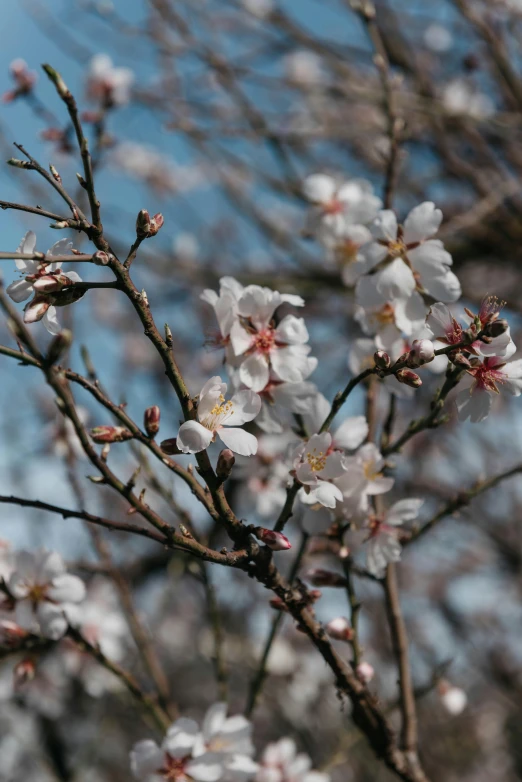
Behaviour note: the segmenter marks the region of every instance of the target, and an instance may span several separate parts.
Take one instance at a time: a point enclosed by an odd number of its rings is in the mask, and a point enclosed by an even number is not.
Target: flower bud
[[[356,673],[359,680],[366,684],[370,682],[373,678],[375,673],[373,666],[366,661],[362,661],[356,668]]]
[[[306,580],[310,582],[312,585],[320,587],[344,587],[346,584],[346,579],[341,575],[337,573],[323,569],[311,569],[306,575]]]
[[[338,617],[331,620],[326,626],[326,631],[329,636],[337,640],[350,642],[353,638],[353,631],[348,620],[343,617]]]
[[[33,680],[36,674],[36,668],[34,660],[30,658],[25,658],[16,665],[13,670],[14,685],[16,689]]]
[[[5,619],[0,622],[0,645],[9,647],[16,646],[24,640],[29,634],[29,633],[14,622],[10,620]]]
[[[144,209],[139,212],[136,221],[136,233],[138,238],[144,238],[148,237],[151,225],[150,216],[147,210]]]
[[[275,610],[282,611],[288,611],[288,609],[286,605],[282,599],[280,597],[276,596],[276,597],[271,598],[269,602],[270,606]]]
[[[41,320],[51,305],[51,301],[48,297],[41,295],[36,295],[28,304],[24,310],[24,323],[28,323],[28,324],[37,322]]]
[[[486,325],[484,329],[485,335],[491,338],[495,338],[500,336],[508,331],[509,327],[508,321],[505,319],[498,319]]]
[[[442,704],[444,707],[451,715],[456,716],[460,714],[465,708],[467,704],[467,695],[462,689],[453,685],[447,681],[444,680],[439,683],[438,689]]]
[[[322,593],[321,590],[317,589],[308,590],[307,596],[308,598],[308,603],[312,604],[316,602],[322,597]]]
[[[450,354],[449,357],[454,364],[458,366],[461,366],[469,369],[472,365],[468,358],[460,351],[455,352]]]
[[[408,358],[408,365],[412,367],[416,367],[432,361],[435,357],[435,348],[433,342],[428,339],[418,339],[413,341],[411,349]]]
[[[216,467],[216,474],[222,481],[226,480],[230,475],[235,462],[235,456],[231,449],[223,449],[219,455]]]
[[[164,224],[164,216],[160,213],[156,213],[151,219],[150,223],[150,227],[148,236],[150,237],[155,236]]]
[[[44,293],[48,294],[60,291],[64,288],[72,284],[72,282],[65,274],[57,273],[47,274],[41,276],[34,280],[33,287],[38,293]]]
[[[179,455],[181,452],[177,445],[177,438],[169,438],[161,442],[160,447],[163,452],[168,455]]]
[[[132,439],[133,435],[127,428],[118,426],[99,426],[91,429],[91,437],[95,443],[112,443],[123,442],[127,440]]]
[[[144,415],[144,427],[149,437],[153,438],[157,434],[159,430],[160,420],[160,410],[159,406],[155,405],[146,409]]]
[[[379,350],[374,353],[374,360],[375,364],[379,369],[386,370],[390,367],[391,363],[390,357],[384,350]]]
[[[422,385],[422,381],[420,377],[414,372],[408,369],[402,369],[396,372],[396,376],[398,381],[411,387],[416,388],[420,387]]]
[[[63,329],[59,334],[54,337],[49,346],[46,359],[47,363],[51,365],[57,362],[66,351],[68,350],[72,343],[73,335],[71,331],[67,329]]]
[[[95,265],[105,266],[109,263],[110,259],[109,254],[103,251],[98,251],[92,256],[92,260]]]
[[[286,550],[291,549],[291,544],[286,536],[279,532],[265,528],[259,527],[254,530],[255,537],[261,541],[271,549],[275,551]]]

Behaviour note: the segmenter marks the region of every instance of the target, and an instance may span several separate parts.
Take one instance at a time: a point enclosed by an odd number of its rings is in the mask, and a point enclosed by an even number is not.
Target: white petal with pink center
[[[522,392],[522,358],[506,364],[505,357],[485,357],[482,362],[479,362],[468,371],[462,383],[467,386],[457,394],[456,402],[459,420],[463,421],[469,418],[471,422],[476,423],[485,419],[490,412],[494,395],[505,392],[518,397]]]
[[[390,563],[399,561],[401,556],[401,547],[396,528],[405,522],[415,520],[423,503],[423,499],[412,498],[399,501],[389,508],[383,519],[373,517],[369,519],[370,537],[368,541],[367,556],[367,568],[376,578],[381,578],[385,575],[386,567]]]

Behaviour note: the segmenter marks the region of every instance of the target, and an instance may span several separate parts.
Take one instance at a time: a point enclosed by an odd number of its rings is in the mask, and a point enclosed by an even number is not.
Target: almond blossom
[[[293,464],[297,480],[307,488],[299,493],[301,497],[307,504],[319,503],[327,508],[334,508],[337,501],[342,501],[342,494],[338,487],[329,481],[341,476],[345,470],[343,453],[332,449],[332,436],[328,431],[320,434],[315,434],[306,442],[300,444],[293,453]]]
[[[362,225],[345,223],[339,230],[319,236],[326,249],[326,260],[329,265],[339,269],[343,283],[351,287],[366,270],[366,260],[359,250],[373,238],[368,228]]]
[[[91,100],[99,102],[106,107],[125,105],[130,101],[131,88],[135,78],[133,72],[130,68],[114,66],[111,58],[106,54],[101,53],[96,55],[91,59],[87,76],[87,95]]]
[[[332,448],[338,450],[355,451],[364,441],[368,435],[368,423],[365,416],[356,416],[346,418],[337,428],[332,434]],[[322,393],[317,393],[314,398],[310,401],[307,412],[303,416],[303,422],[307,431],[313,434],[318,432],[331,410],[331,404]]]
[[[370,222],[376,215],[382,204],[381,200],[373,194],[373,189],[370,183],[361,179],[356,179],[341,183],[329,175],[323,174],[314,174],[307,177],[304,182],[303,191],[305,196],[312,206],[307,219],[307,228],[310,233],[317,234],[320,239],[331,241],[342,235],[346,225],[364,225]]]
[[[455,345],[465,340],[465,329],[456,319],[445,304],[438,302],[432,305],[426,319],[426,326],[438,341],[446,345]],[[509,357],[515,352],[516,348],[511,337],[509,327],[497,336],[490,337],[490,342],[484,342],[480,340],[475,340],[464,349],[477,355]],[[477,322],[482,330],[496,322],[503,304],[495,296],[487,296],[483,301],[476,317],[467,309],[468,315]],[[471,327],[477,329],[476,325],[472,322]]]
[[[85,587],[83,581],[76,576],[67,573],[63,560],[59,554],[42,549],[36,552],[21,551],[16,554],[12,572],[7,582],[8,590],[14,601],[14,620],[21,628],[54,640],[58,639],[66,633],[68,621],[66,615],[67,604],[81,602],[85,595]]]
[[[312,764],[310,757],[304,753],[298,753],[295,743],[291,738],[283,738],[278,741],[267,745],[261,758],[260,767],[255,778],[255,782],[329,782],[330,778],[328,774],[316,771],[311,768]]]
[[[463,421],[468,418],[474,423],[482,421],[489,415],[494,395],[504,392],[518,397],[522,392],[522,359],[506,363],[505,357],[489,356],[482,360],[476,359],[472,360],[472,365],[466,372],[463,383],[468,386],[459,392],[456,399],[459,420]]]
[[[254,455],[257,450],[257,437],[239,428],[243,424],[253,420],[258,414],[261,408],[261,399],[257,394],[250,390],[236,392],[229,401],[225,401],[227,386],[219,376],[213,376],[204,386],[200,393],[197,411],[198,421],[193,420],[187,421],[181,425],[177,438],[177,445],[182,453],[197,453],[207,448],[218,436],[226,446],[236,453],[246,456]]]
[[[405,499],[397,502],[390,507],[382,519],[376,516],[371,516],[368,521],[369,533],[367,553],[367,568],[375,577],[380,578],[384,577],[387,565],[390,563],[399,561],[401,556],[401,547],[397,528],[405,522],[417,518],[420,508],[424,501],[420,499]]]
[[[251,725],[242,715],[226,718],[226,703],[217,703],[207,711],[202,728],[192,719],[180,718],[171,725],[160,747],[152,740],[144,740],[137,743],[130,754],[132,773],[137,780],[148,782],[153,779],[183,782],[218,782],[221,778],[241,782],[253,776],[259,767],[251,758],[254,749],[251,740]]]
[[[59,262],[16,259],[16,266],[23,276],[9,285],[6,290],[9,296],[17,303],[24,301],[34,294],[33,298],[26,306],[24,312],[24,322],[31,323],[41,320],[48,331],[55,335],[60,333],[61,328],[56,316],[56,305],[58,297],[54,295],[63,291],[69,286],[82,280],[75,271],[62,272]],[[55,243],[46,253],[46,259],[61,256],[69,253],[73,243],[66,239],[62,239]],[[16,252],[28,254],[34,254],[36,245],[36,236],[33,231],[28,231],[23,238]],[[70,301],[62,299],[59,303],[71,303],[82,295],[75,292]]]
[[[382,475],[385,464],[384,460],[376,445],[372,443],[366,443],[352,456],[346,456],[343,461],[345,470],[336,481],[336,487],[342,492],[342,503],[340,509],[343,514],[348,517],[358,518],[369,509],[369,497],[385,493],[391,490],[395,479]]]
[[[379,280],[377,275],[366,275],[358,281],[356,289],[356,304],[355,319],[360,323],[361,327],[366,334],[377,334],[388,326],[393,325],[402,333],[409,336],[424,325],[426,314],[426,306],[420,294],[414,290],[409,297],[389,299],[379,290]]]
[[[407,298],[418,288],[441,301],[456,301],[461,295],[460,283],[449,267],[452,263],[451,255],[445,250],[441,241],[432,238],[436,233],[442,221],[442,212],[431,202],[424,202],[412,210],[406,218],[403,226],[398,224],[395,213],[391,210],[382,210],[371,226],[374,241],[364,246],[361,251],[365,256],[367,263],[367,271],[375,274],[377,291],[388,300]]]

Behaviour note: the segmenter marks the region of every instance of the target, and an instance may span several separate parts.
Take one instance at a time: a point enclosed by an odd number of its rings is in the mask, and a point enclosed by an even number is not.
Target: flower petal
[[[419,205],[410,211],[404,222],[404,232],[403,239],[406,244],[421,241],[435,234],[438,230],[442,221],[442,211],[436,208],[434,202],[424,202]]]
[[[261,407],[261,399],[258,394],[251,390],[245,390],[234,394],[231,400],[233,406],[232,412],[224,424],[226,426],[238,426],[251,421],[259,414]]]
[[[255,392],[262,391],[268,383],[270,373],[266,354],[255,353],[243,361],[239,369],[239,378],[244,385]]]
[[[197,453],[209,447],[213,439],[213,433],[208,429],[198,422],[194,421],[189,421],[182,424],[179,430],[176,442],[178,447],[182,453]]]
[[[334,433],[333,439],[336,446],[350,450],[354,450],[360,446],[367,437],[368,433],[368,423],[364,415],[345,419]]]
[[[329,202],[333,197],[336,191],[336,181],[330,176],[322,174],[315,174],[307,177],[304,182],[303,187],[303,192],[306,198],[311,202],[317,204],[324,204]]]
[[[84,582],[78,577],[71,574],[65,573],[53,579],[50,587],[47,591],[47,597],[57,603],[71,602],[74,603],[80,602],[84,599],[86,591]]]
[[[236,453],[245,456],[255,455],[257,453],[258,443],[257,438],[253,435],[240,428],[224,428],[219,430],[218,434],[220,438],[226,446]]]
[[[10,298],[17,303],[24,301],[32,294],[33,290],[32,283],[27,281],[24,278],[13,282],[5,289]]]

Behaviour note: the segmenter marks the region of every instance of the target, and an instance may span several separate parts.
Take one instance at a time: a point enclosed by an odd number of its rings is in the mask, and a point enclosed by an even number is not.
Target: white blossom
[[[307,217],[307,230],[328,244],[335,244],[337,239],[342,237],[345,233],[346,225],[364,225],[368,223],[374,218],[382,204],[381,200],[373,194],[373,189],[370,183],[365,180],[356,179],[341,183],[329,175],[323,174],[314,174],[307,177],[304,182],[303,191],[305,196],[312,206]]]
[[[505,357],[489,356],[480,361],[476,358],[471,368],[467,369],[463,382],[466,387],[458,393],[456,400],[459,418],[462,422],[468,418],[474,423],[484,420],[489,414],[494,396],[502,392],[506,392],[514,396],[519,396],[522,392],[522,359],[506,363]]]
[[[423,503],[423,499],[403,499],[390,506],[383,519],[374,516],[369,519],[370,534],[367,549],[367,566],[369,571],[378,578],[382,578],[385,574],[386,568],[389,563],[400,561],[401,547],[397,527],[401,525],[406,521],[410,521],[416,518]]]
[[[312,769],[312,763],[310,757],[304,753],[298,753],[295,743],[291,738],[283,738],[266,746],[261,758],[260,767],[255,778],[255,782],[329,782],[330,778],[328,774],[319,772]]]
[[[309,489],[306,491],[301,491],[300,495],[303,500],[310,504],[317,502],[326,507],[334,508],[337,501],[342,501],[342,492],[330,481],[344,474],[345,469],[343,452],[332,449],[332,435],[328,432],[312,435],[308,441],[300,444],[293,453],[293,463],[297,480]]]
[[[126,67],[115,67],[109,55],[100,53],[95,55],[91,60],[87,74],[87,95],[92,100],[98,101],[103,104],[122,106],[130,102],[131,90],[135,77],[133,71]]]
[[[59,554],[42,549],[36,552],[21,551],[16,554],[13,569],[8,581],[8,589],[15,601],[14,612],[14,619],[19,626],[26,630],[54,640],[63,636],[67,628],[67,604],[81,602],[85,595],[85,586],[77,576],[67,573],[63,560]]]
[[[56,316],[55,298],[52,292],[46,294],[44,290],[38,290],[40,284],[44,281],[59,284],[63,288],[74,283],[81,282],[80,276],[74,271],[63,272],[59,262],[17,259],[15,263],[22,275],[22,279],[16,280],[7,287],[6,292],[17,303],[24,301],[34,294],[34,298],[26,305],[24,312],[24,322],[29,323],[41,320],[48,331],[55,335],[61,332],[61,328]],[[47,251],[46,256],[51,258],[69,254],[73,243],[66,239],[62,239],[57,242]],[[18,253],[34,254],[36,245],[36,235],[30,231],[25,234],[17,250]]]
[[[418,287],[440,301],[455,301],[460,297],[461,289],[458,279],[450,270],[452,259],[450,254],[445,250],[441,241],[432,238],[437,232],[442,220],[442,212],[431,202],[424,202],[408,213],[403,226],[399,226],[394,212],[390,210],[381,211],[371,226],[374,241],[364,246],[361,251],[365,256],[367,263],[367,271],[374,273],[377,291],[387,300],[408,299]]]
[[[384,460],[376,445],[372,443],[366,443],[352,456],[346,456],[343,462],[345,471],[336,481],[336,485],[343,495],[341,510],[348,517],[358,517],[367,511],[369,506],[368,497],[385,493],[391,490],[395,479],[383,475],[383,470],[385,465]]]
[[[261,408],[260,396],[250,390],[236,392],[229,401],[225,401],[226,385],[219,376],[213,376],[204,386],[200,393],[197,411],[198,421],[191,420],[182,424],[178,432],[177,441],[178,448],[184,453],[197,453],[207,448],[218,436],[226,446],[236,453],[246,456],[254,455],[257,450],[257,440],[255,436],[239,428],[243,424],[253,420],[258,414]]]

